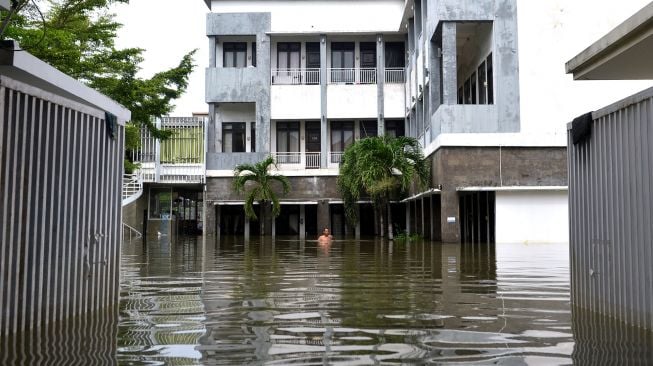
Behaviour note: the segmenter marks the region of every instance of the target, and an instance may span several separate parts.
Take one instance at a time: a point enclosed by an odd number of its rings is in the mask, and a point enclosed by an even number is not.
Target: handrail
[[[122,205],[125,206],[135,201],[142,195],[143,191],[143,183],[139,172],[132,174],[124,174],[123,177],[122,200]]]
[[[315,85],[320,84],[320,68],[273,68],[271,71],[271,84],[276,85]]]
[[[141,238],[142,237],[142,233],[141,233],[137,230],[129,225],[123,222],[122,224],[123,226],[123,239],[124,241],[125,233],[125,228],[127,228],[129,233],[129,241],[131,241],[133,239]],[[134,236],[131,235],[134,234]]]

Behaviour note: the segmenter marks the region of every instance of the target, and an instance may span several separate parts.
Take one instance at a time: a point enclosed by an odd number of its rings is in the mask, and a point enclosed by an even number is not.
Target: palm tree
[[[272,183],[276,182],[280,184],[282,189],[282,194],[285,195],[290,191],[290,184],[288,178],[284,176],[271,174],[270,168],[277,165],[272,157],[269,157],[264,160],[255,164],[241,164],[235,167],[233,185],[234,189],[238,194],[242,194],[246,193],[246,198],[244,208],[246,216],[251,220],[259,220],[260,226],[260,235],[264,235],[265,231],[265,216],[268,203],[272,204],[271,211],[272,217],[278,217],[281,210],[280,203],[277,194],[273,188]],[[253,205],[255,201],[259,203],[261,218],[258,218],[254,209]]]
[[[384,136],[361,139],[346,149],[341,163],[338,184],[344,200],[345,214],[349,223],[353,225],[358,219],[356,209],[356,203],[362,195],[367,195],[371,198],[374,205],[380,212],[379,218],[382,238],[385,231],[384,217],[387,211],[387,227],[388,239],[393,240],[392,219],[389,199],[401,192],[407,192],[412,183],[416,181],[419,188],[425,186],[429,177],[429,170],[417,140],[410,137],[390,137]]]

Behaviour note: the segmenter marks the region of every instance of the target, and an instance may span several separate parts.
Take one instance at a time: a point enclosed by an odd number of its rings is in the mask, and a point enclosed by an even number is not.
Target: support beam
[[[320,135],[321,143],[321,168],[326,169],[328,166],[328,131],[327,108],[327,80],[328,76],[327,69],[327,35],[320,35],[320,75],[321,97],[321,137]]]
[[[461,239],[460,232],[460,221],[459,202],[458,193],[455,191],[441,191],[441,218],[442,242],[447,243],[460,243]],[[453,222],[448,222],[451,217]]]
[[[383,34],[377,34],[376,41],[377,67],[377,104],[378,113],[377,131],[379,137],[385,135],[384,108],[384,97],[385,75],[385,46]]]

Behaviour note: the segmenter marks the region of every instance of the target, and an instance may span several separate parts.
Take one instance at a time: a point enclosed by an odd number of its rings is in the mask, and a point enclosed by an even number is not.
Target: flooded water
[[[133,243],[123,247],[120,307],[116,358],[120,364],[145,365],[238,365],[243,364],[294,365],[447,364],[451,363],[504,364],[594,364],[606,362],[652,363],[651,335],[576,311],[572,317],[569,297],[568,245],[532,245],[464,246],[427,243],[391,244],[378,241],[336,241],[329,245],[289,240],[245,241],[238,238],[206,243],[204,250],[201,238],[187,238],[171,243],[164,238],[147,244]]]

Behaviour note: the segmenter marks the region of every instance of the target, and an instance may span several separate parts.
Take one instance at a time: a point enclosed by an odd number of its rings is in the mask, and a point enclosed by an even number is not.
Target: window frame
[[[241,153],[246,152],[246,122],[222,122],[222,153]],[[234,151],[234,147],[236,146],[236,141],[238,141],[236,138],[237,134],[242,134],[242,151]],[[231,151],[227,151],[227,135],[230,135],[231,143],[230,142]]]
[[[247,67],[247,42],[223,42],[222,46],[223,50],[223,68],[243,68]],[[244,53],[244,65],[240,66],[238,64],[238,53]],[[227,66],[228,53],[231,53],[232,63],[233,61],[233,66]]]

